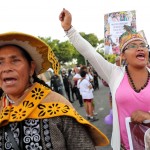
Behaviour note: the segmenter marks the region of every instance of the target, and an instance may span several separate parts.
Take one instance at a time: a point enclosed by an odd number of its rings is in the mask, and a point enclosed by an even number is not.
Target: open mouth
[[[12,84],[17,80],[15,78],[9,77],[8,78],[4,78],[3,80],[5,83],[6,84]]]
[[[145,60],[145,54],[144,53],[140,53],[136,55],[136,58],[140,60]]]

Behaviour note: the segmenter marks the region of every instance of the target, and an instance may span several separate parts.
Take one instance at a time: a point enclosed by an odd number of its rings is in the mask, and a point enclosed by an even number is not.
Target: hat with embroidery
[[[52,68],[57,75],[59,72],[60,66],[58,61],[52,50],[49,45],[48,46],[45,42],[38,38],[28,34],[17,32],[7,32],[9,33],[4,33],[0,34],[0,46],[11,45],[15,45],[19,46],[29,53],[29,54],[33,60],[34,60],[36,64],[36,68],[35,71],[37,74],[37,75],[42,73],[49,69],[50,68]]]
[[[132,28],[130,26],[124,25],[124,29],[127,31],[125,32],[119,37],[120,51],[123,52],[124,48],[131,42],[137,40],[143,41],[143,42],[147,43],[146,39],[138,32],[132,30]]]

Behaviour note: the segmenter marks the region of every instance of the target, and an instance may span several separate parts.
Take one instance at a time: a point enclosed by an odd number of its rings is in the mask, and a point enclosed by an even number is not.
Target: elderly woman
[[[113,122],[112,142],[112,146],[114,150],[120,150],[122,144],[123,149],[128,150],[130,149],[129,144],[125,122],[126,117],[131,117],[132,121],[139,124],[146,120],[150,119],[150,99],[149,101],[150,95],[150,81],[149,83],[150,75],[150,71],[147,67],[148,59],[148,51],[149,47],[147,43],[143,37],[139,33],[133,32],[125,32],[120,38],[120,49],[122,57],[126,62],[127,65],[123,67],[115,65],[110,63],[106,60],[99,54],[95,50],[86,40],[82,38],[78,32],[72,27],[71,22],[72,18],[70,12],[64,8],[60,14],[59,19],[61,22],[62,27],[65,31],[67,36],[75,47],[94,67],[97,72],[109,85],[112,95]]]
[[[96,146],[103,146],[108,144],[109,142],[105,135],[99,130],[78,114],[71,104],[62,96],[50,90],[44,82],[38,79],[36,75],[37,75],[45,71],[51,66],[52,66],[56,74],[59,72],[59,64],[49,46],[48,46],[43,42],[39,39],[30,35],[25,34],[21,33],[5,33],[0,35],[0,86],[2,91],[0,103],[0,149],[5,150],[12,149],[17,150],[21,150],[25,149],[32,150],[34,149],[43,150],[94,150]]]

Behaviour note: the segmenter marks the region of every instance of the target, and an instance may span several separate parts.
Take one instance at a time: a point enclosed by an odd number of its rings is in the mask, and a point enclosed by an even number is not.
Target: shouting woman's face
[[[31,63],[31,65],[23,55],[18,47],[14,46],[5,46],[0,48],[0,86],[3,90],[11,99],[15,100],[21,96],[22,96],[25,90],[29,85],[30,84],[29,80],[30,76],[32,76],[34,72],[35,67],[34,63]]]

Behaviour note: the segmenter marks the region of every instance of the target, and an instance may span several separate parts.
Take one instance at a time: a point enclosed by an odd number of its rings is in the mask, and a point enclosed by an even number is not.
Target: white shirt
[[[81,94],[83,99],[93,99],[94,97],[93,92],[93,88],[91,89],[88,87],[92,85],[91,84],[87,79],[79,79],[77,83],[77,87],[79,88],[80,94]]]
[[[81,78],[80,74],[76,73],[73,77],[73,79],[76,78]]]
[[[93,80],[93,76],[89,73],[87,75],[86,73],[86,78],[88,81]]]
[[[123,78],[125,71],[125,69],[114,64],[112,64],[107,61],[98,53],[96,51],[91,45],[91,44],[87,42],[84,38],[82,38],[80,34],[72,27],[67,33],[67,35],[71,42],[76,48],[92,65],[97,72],[109,85],[112,95],[112,99],[113,117],[113,127],[112,136],[112,140],[111,144],[114,150],[120,150],[120,131],[118,118],[118,114],[116,102],[115,97],[116,91],[119,85]]]

